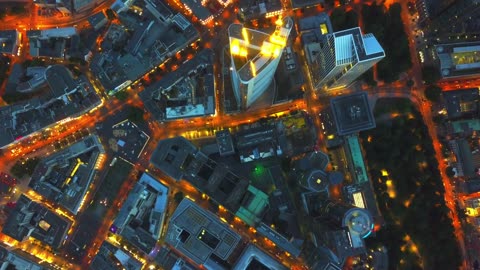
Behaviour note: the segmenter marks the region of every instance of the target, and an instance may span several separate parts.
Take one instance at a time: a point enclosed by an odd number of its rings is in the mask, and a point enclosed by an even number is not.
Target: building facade
[[[293,22],[291,18],[288,17],[277,20],[275,32],[271,35],[256,30],[245,28],[239,24],[233,24],[228,28],[231,58],[231,67],[232,83],[237,103],[241,109],[247,109],[269,88],[274,78],[274,75],[281,58],[283,50],[286,45],[288,37],[293,26]]]
[[[385,57],[384,50],[372,34],[362,34],[361,29],[358,27],[325,35],[321,42],[319,51],[309,64],[313,87],[318,90],[328,91],[345,88],[375,64]]]

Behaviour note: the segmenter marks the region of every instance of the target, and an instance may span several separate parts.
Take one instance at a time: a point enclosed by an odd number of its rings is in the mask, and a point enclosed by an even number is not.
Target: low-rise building
[[[194,58],[183,64],[176,70],[169,73],[159,81],[153,84],[140,93],[140,96],[144,102],[145,106],[158,121],[173,120],[183,118],[206,116],[210,116],[215,114],[215,91],[213,67],[213,52],[210,50],[203,50],[197,54]]]
[[[0,53],[4,54],[13,55],[17,55],[19,47],[20,45],[21,47],[21,33],[16,30],[2,30],[4,31],[0,31]]]
[[[272,270],[287,270],[287,268],[274,258],[269,255],[254,245],[250,243],[244,250],[235,264],[233,270],[257,269]]]
[[[90,264],[90,269],[95,270],[99,269],[106,270],[116,270],[120,269],[133,270],[138,270],[142,269],[143,265],[142,263],[124,251],[105,241],[100,247],[99,251]]]
[[[20,242],[27,240],[30,236],[53,248],[57,249],[61,247],[66,239],[67,233],[72,224],[71,221],[49,210],[39,203],[32,201],[24,195],[21,195],[15,205],[15,208],[10,210],[6,221],[1,232]]]
[[[13,250],[9,247],[2,244],[0,244],[0,269],[7,270],[43,270],[48,268],[37,263],[38,259],[27,253],[20,250]]]
[[[29,186],[38,193],[49,200],[58,203],[76,215],[81,208],[86,194],[97,169],[98,163],[104,150],[97,136],[90,136],[64,149],[42,159],[35,169],[30,181]]]
[[[89,24],[95,29],[93,30],[98,30],[107,24],[108,21],[107,18],[103,12],[99,12],[89,17],[88,20]]]
[[[229,269],[224,266],[218,261],[227,261],[234,250],[241,240],[241,236],[232,230],[228,225],[221,222],[216,216],[200,207],[188,198],[186,198],[181,201],[170,220],[165,240],[166,242],[198,265],[202,265],[207,269]]]
[[[0,108],[0,149],[5,147],[16,141],[21,140],[36,132],[60,121],[68,121],[83,114],[101,104],[101,100],[90,83],[87,78],[83,76],[75,80],[70,72],[63,66],[56,65],[50,66],[45,70],[44,76],[50,90],[46,95]]]
[[[165,216],[167,208],[168,194],[169,189],[147,173],[145,172],[129,194],[112,226],[112,231],[120,235],[139,249],[148,254],[151,252],[160,236],[162,235]]]

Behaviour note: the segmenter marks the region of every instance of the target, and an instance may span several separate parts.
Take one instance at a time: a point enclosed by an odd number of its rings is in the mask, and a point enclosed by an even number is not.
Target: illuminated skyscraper
[[[235,95],[237,102],[242,109],[246,109],[264,93],[272,83],[276,69],[280,60],[282,53],[293,25],[294,24],[290,17],[277,20],[275,32],[270,35],[257,30],[245,28],[240,24],[233,24],[228,28],[231,58],[231,64],[232,82]]]
[[[320,49],[310,64],[310,70],[314,88],[318,90],[325,90],[329,91],[343,88],[348,86],[356,79],[375,64],[385,57],[384,50],[372,34],[367,34],[363,35],[359,27],[324,35],[324,39],[320,45]]]

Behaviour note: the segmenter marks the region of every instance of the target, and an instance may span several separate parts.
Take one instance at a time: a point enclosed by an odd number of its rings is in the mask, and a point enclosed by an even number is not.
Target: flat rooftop
[[[249,181],[233,173],[226,165],[213,161],[200,151],[190,142],[183,137],[174,137],[176,138],[166,139],[159,142],[149,161],[155,166],[177,181],[183,179],[189,182],[200,191],[206,193],[211,199],[224,206],[225,208],[234,213],[240,208],[242,200],[249,186]]]
[[[441,44],[435,45],[435,50],[439,59],[439,67],[442,77],[446,79],[451,78],[471,77],[480,73],[480,42],[462,42],[464,43]]]
[[[121,235],[128,241],[147,254],[151,252],[160,236],[162,232],[167,206],[169,188],[164,185],[147,173],[143,173],[140,179],[129,194],[114,222],[111,230]]]
[[[70,227],[72,225],[70,221],[50,211],[42,205],[31,200],[24,195],[21,195],[17,201],[14,209],[11,210],[1,232],[21,242],[25,240],[30,236],[57,250],[63,243]]]
[[[345,95],[333,98],[330,101],[337,129],[338,135],[346,135],[370,129],[374,128],[376,126],[374,117],[368,101],[368,94],[365,92],[359,92],[348,95]]]
[[[335,39],[335,53],[337,61],[353,56],[352,54],[355,52],[359,62],[385,57],[385,53],[383,49],[379,43],[376,39],[372,34],[367,34],[363,35],[361,31],[360,27],[353,28],[344,30],[332,33]],[[354,46],[354,50],[349,46],[353,42]]]
[[[29,186],[44,197],[63,206],[74,214],[77,214],[80,208],[82,200],[86,193],[96,171],[96,164],[100,154],[105,151],[97,136],[89,136],[84,139],[71,145],[65,149],[43,158],[35,169],[30,181]]]
[[[169,226],[166,234],[165,241],[194,262],[199,265],[205,264],[216,265],[215,260],[212,256],[216,256],[222,260],[227,260],[242,238],[226,224],[221,222],[215,215],[208,211],[203,209],[188,198],[184,198],[180,203],[170,219]]]
[[[215,91],[213,65],[213,51],[209,49],[205,49],[196,54],[195,57],[183,64],[176,70],[167,74],[160,80],[154,83],[139,94],[147,110],[159,121],[211,115],[215,113]],[[161,101],[165,96],[166,105]]]
[[[139,270],[143,267],[142,263],[129,255],[125,252],[109,243],[104,241],[99,250],[96,256],[95,256],[90,264],[90,269],[115,270],[121,269],[134,270]],[[118,267],[121,265],[123,267]]]
[[[278,261],[254,245],[250,243],[244,250],[232,269],[234,270],[257,269],[251,267],[255,260],[265,268],[261,269],[280,270],[284,270],[289,269],[283,265]]]

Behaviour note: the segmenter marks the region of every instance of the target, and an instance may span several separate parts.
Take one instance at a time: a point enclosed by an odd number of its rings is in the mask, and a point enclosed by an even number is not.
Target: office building
[[[93,259],[88,268],[94,270],[100,269],[105,270],[116,270],[120,269],[133,270],[139,270],[143,268],[143,264],[139,261],[124,251],[105,241],[104,241],[95,257]]]
[[[374,128],[376,125],[372,110],[368,100],[368,94],[365,92],[358,92],[348,95],[344,95],[331,99],[330,102],[338,135],[346,135],[358,133],[358,132]]]
[[[360,27],[349,29],[325,35],[322,39],[319,50],[309,62],[309,65],[313,86],[316,90],[329,92],[335,90],[342,89],[348,86],[366,71],[385,57],[385,52],[373,34],[362,34]]]
[[[166,211],[168,198],[168,188],[162,184],[156,179],[145,172],[129,194],[112,226],[111,231],[121,235],[123,239],[128,241],[136,247],[147,254],[151,252],[162,233]]]
[[[250,243],[244,250],[235,264],[233,270],[257,269],[264,270],[286,270],[287,268],[275,259],[254,245]]]
[[[20,250],[13,250],[9,247],[0,243],[0,269],[5,270],[43,270],[48,268],[43,266],[42,266],[37,263],[38,259],[32,255],[27,253]]]
[[[169,224],[165,239],[166,242],[198,265],[201,265],[207,269],[229,269],[226,262],[241,240],[241,236],[232,230],[227,224],[223,223],[213,214],[203,209],[186,197],[180,203],[172,215]]]
[[[68,231],[72,224],[71,221],[49,210],[42,205],[31,200],[24,195],[21,195],[17,201],[14,209],[10,210],[6,221],[1,232],[20,242],[32,237],[53,248],[56,249],[60,248],[63,244]]]
[[[451,79],[468,79],[477,76],[480,72],[480,42],[462,42],[464,43],[440,44],[435,46],[435,52],[439,60],[439,68],[442,78],[446,80]]]
[[[326,231],[324,234],[324,239],[327,247],[332,250],[337,257],[342,261],[347,257],[357,255],[365,252],[365,245],[364,238],[368,237],[373,232],[374,224],[372,216],[368,210],[356,207],[339,202],[335,202],[329,199],[325,199],[319,206],[317,210],[317,218],[326,222],[331,225],[332,230]]]
[[[21,43],[21,33],[16,30],[3,30],[5,31],[0,31],[0,53],[5,54],[13,55],[17,55],[19,47],[20,47]]]
[[[245,28],[240,24],[231,24],[228,29],[231,59],[231,68],[232,82],[235,96],[237,103],[241,109],[247,109],[265,93],[269,89],[271,89],[274,75],[281,58],[283,50],[286,46],[288,37],[293,26],[293,20],[289,17],[277,20],[275,32],[271,35],[257,30]]]

